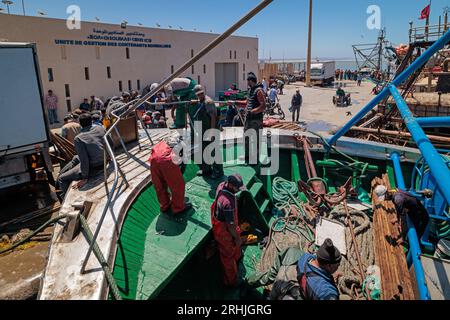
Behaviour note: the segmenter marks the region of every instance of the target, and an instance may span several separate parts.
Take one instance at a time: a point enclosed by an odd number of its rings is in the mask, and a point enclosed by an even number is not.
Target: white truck
[[[35,168],[44,166],[47,172],[53,171],[48,150],[49,144],[49,131],[46,112],[44,108],[42,87],[35,44],[26,43],[12,43],[0,42],[0,108],[2,116],[0,118],[0,190],[24,184],[33,181],[36,175]]]
[[[333,83],[335,77],[336,67],[336,61],[322,61],[324,62],[319,62],[311,64],[311,81],[313,85],[321,85],[319,86],[329,85]]]

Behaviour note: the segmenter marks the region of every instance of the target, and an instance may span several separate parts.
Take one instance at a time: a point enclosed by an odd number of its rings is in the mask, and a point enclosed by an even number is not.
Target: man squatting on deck
[[[77,182],[74,186],[75,189],[81,188],[88,183],[88,178],[97,175],[104,167],[104,155],[105,147],[103,139],[106,133],[105,129],[101,126],[97,125],[93,125],[92,116],[87,113],[80,115],[79,122],[81,126],[81,130],[74,140],[74,144],[77,155],[73,158],[71,162],[62,169],[57,180],[57,186],[61,191],[61,198],[64,198],[72,182],[77,181]]]
[[[331,239],[326,239],[324,243],[319,249],[316,256],[304,252],[298,248],[290,247],[279,253],[275,259],[271,268],[265,272],[252,274],[246,281],[251,287],[259,287],[273,285],[272,291],[269,296],[269,300],[339,300],[339,294],[334,276],[340,265],[342,258],[341,254],[338,249],[334,246]],[[336,278],[340,276],[336,274]]]

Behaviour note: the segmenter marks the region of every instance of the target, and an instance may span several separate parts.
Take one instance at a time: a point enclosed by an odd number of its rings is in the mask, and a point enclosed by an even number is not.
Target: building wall
[[[171,74],[173,69],[177,69],[217,36],[213,34],[128,26],[125,30],[119,25],[83,22],[80,30],[68,30],[65,20],[2,14],[0,20],[0,41],[19,42],[32,42],[37,44],[37,48],[44,92],[52,89],[59,98],[59,116],[63,117],[68,111],[66,100],[70,101],[72,110],[76,109],[85,97],[95,95],[103,99],[120,94],[118,81],[122,81],[122,91],[129,91],[128,80],[132,82],[132,90],[137,90],[137,81],[140,80],[140,90],[150,83],[158,82]],[[238,85],[242,90],[247,87],[245,74],[250,71],[258,72],[258,39],[247,37],[231,37],[198,62],[183,75],[194,79],[206,87],[208,95],[215,97],[215,63],[238,63]],[[116,39],[87,39],[91,36],[127,37],[133,40]],[[142,47],[146,45],[170,45],[170,47]],[[52,68],[53,81],[49,81],[48,68]],[[111,67],[111,79],[107,77],[107,66]],[[85,80],[85,67],[89,72],[89,80]],[[66,85],[69,85],[70,97],[66,97]],[[119,33],[124,32],[123,36],[109,33]],[[127,60],[126,47],[130,52]],[[56,43],[57,39],[65,41]]]
[[[276,77],[278,74],[278,66],[277,64],[265,63],[260,63],[259,66],[259,78],[268,80],[272,77]]]

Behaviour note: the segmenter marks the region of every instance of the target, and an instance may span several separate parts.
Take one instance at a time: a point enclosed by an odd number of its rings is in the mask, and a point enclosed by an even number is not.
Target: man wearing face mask
[[[216,199],[211,208],[211,215],[213,230],[213,234],[218,246],[223,273],[223,280],[226,287],[237,287],[239,282],[238,275],[238,263],[242,254],[241,249],[242,241],[240,237],[240,232],[238,216],[238,207],[236,195],[239,192],[246,189],[244,185],[243,178],[238,174],[234,174],[228,177],[226,181],[219,185],[217,190]]]

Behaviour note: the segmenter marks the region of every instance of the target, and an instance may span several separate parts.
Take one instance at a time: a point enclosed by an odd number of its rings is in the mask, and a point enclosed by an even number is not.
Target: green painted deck
[[[200,250],[180,271],[175,277],[158,296],[157,300],[199,300],[197,301],[225,300],[232,301],[245,299],[254,300],[262,300],[263,289],[251,290],[245,286],[238,289],[231,289],[223,286],[222,273],[219,257],[217,254],[207,260],[205,257],[204,250]],[[240,277],[243,278],[256,270],[256,265],[260,259],[262,252],[258,246],[244,247],[244,257],[242,263],[239,264],[239,269]]]
[[[194,176],[199,167],[190,164],[185,172],[186,190],[186,196],[193,205],[193,210],[184,216],[177,218],[160,214],[159,206],[153,186],[147,187],[136,200],[129,211],[123,226],[114,267],[114,276],[124,299],[140,300],[155,299],[206,242],[209,238],[211,228],[210,207],[214,199],[217,187],[223,181],[213,181]],[[241,174],[249,190],[259,183],[254,168],[242,166],[227,166],[225,170],[225,175],[236,173]]]
[[[136,300],[159,299],[237,300],[243,298],[261,298],[261,292],[245,292],[227,289],[222,286],[222,273],[218,254],[206,259],[211,237],[210,207],[215,197],[217,186],[223,181],[211,181],[195,175],[199,167],[188,164],[184,177],[186,182],[186,196],[195,208],[183,217],[175,218],[161,214],[153,185],[148,186],[136,200],[129,211],[124,223],[119,241],[114,270],[114,276],[124,299]],[[269,231],[269,226],[274,219],[272,215],[272,197],[271,192],[274,176],[263,177],[259,180],[254,169],[243,164],[239,157],[242,152],[242,146],[224,148],[225,176],[236,172],[242,175],[249,191],[241,193],[239,199],[240,222],[248,222],[261,233],[255,233],[262,239]],[[302,152],[287,150],[280,150],[280,170],[277,175],[293,181],[307,177]],[[256,270],[256,265],[261,256],[261,251],[257,245],[244,248],[243,262],[240,266],[241,275],[250,274]],[[338,174],[332,170],[317,170],[330,180],[330,191],[343,184],[349,176]],[[386,162],[374,161],[381,169],[379,173],[386,172]],[[323,154],[313,154],[314,161],[323,159]],[[263,148],[262,154],[267,154],[267,149]]]

